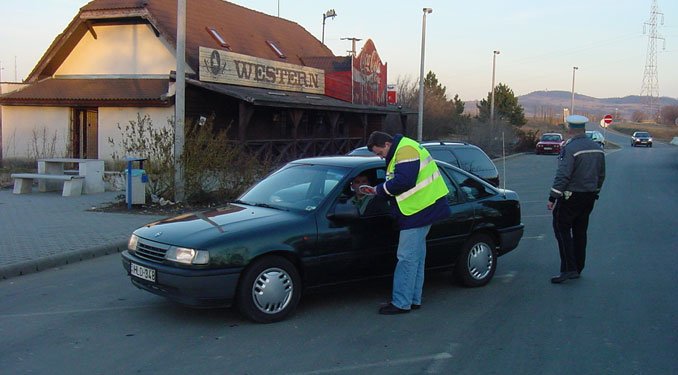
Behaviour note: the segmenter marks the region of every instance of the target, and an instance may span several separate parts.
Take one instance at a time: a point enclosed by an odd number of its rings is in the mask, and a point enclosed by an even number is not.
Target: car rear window
[[[483,151],[472,147],[468,147],[466,148],[458,148],[454,150],[455,154],[456,154],[462,169],[474,174],[484,177],[498,174],[494,164]]]
[[[440,149],[429,149],[429,152],[434,159],[439,160],[458,167],[460,166],[458,161],[454,154],[448,150]]]

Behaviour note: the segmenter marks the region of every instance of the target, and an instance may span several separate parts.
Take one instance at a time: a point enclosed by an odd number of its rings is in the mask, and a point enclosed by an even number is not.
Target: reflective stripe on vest
[[[448,193],[447,187],[434,161],[426,149],[413,140],[406,138],[402,138],[398,145],[393,157],[387,168],[387,176],[392,178],[394,174],[396,164],[404,161],[396,161],[398,151],[401,147],[410,146],[415,148],[419,154],[419,171],[415,186],[409,190],[400,194],[395,197],[399,209],[404,215],[408,216],[414,214],[431,205],[438,199]],[[417,159],[407,160],[412,161]]]

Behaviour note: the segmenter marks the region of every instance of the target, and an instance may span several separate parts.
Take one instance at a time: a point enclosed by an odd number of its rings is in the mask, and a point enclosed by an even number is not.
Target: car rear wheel
[[[248,268],[243,275],[238,289],[237,304],[240,311],[244,316],[256,322],[263,323],[269,323],[281,321],[294,312],[301,297],[301,279],[295,266],[285,258],[278,256],[268,256],[257,260]]]
[[[467,287],[478,287],[486,285],[492,278],[495,272],[497,264],[497,256],[495,248],[495,243],[491,236],[484,234],[475,234],[465,244],[462,252],[457,260],[455,267],[454,275],[458,282]]]

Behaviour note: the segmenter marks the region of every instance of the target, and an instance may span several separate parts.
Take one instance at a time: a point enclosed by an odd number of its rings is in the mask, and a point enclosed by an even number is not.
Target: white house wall
[[[69,125],[71,121],[71,108],[63,107],[1,106],[3,123],[2,136],[3,158],[12,159],[33,159],[41,157],[63,157],[68,156]],[[116,145],[121,145],[123,134],[118,128],[118,123],[123,130],[132,121],[136,122],[139,114],[142,117],[148,115],[154,128],[158,129],[169,126],[168,120],[173,119],[174,115],[174,107],[158,108],[98,107],[98,126],[99,130],[98,151],[99,159],[113,160],[113,153],[117,151],[118,156],[126,156],[121,148],[115,149],[109,141],[110,137]]]
[[[57,76],[72,75],[157,75],[169,76],[170,71],[176,69],[176,61],[172,52],[154,33],[149,25],[119,25],[115,26],[95,26],[96,40],[88,31],[54,74]]]
[[[71,108],[61,107],[2,106],[2,135],[3,158],[21,158],[54,157],[66,156],[68,139],[68,132],[70,121]]]
[[[148,115],[154,128],[158,129],[171,126],[168,120],[173,120],[174,116],[174,107],[162,108],[128,108],[100,107],[98,115],[99,131],[99,141],[98,150],[100,159],[108,160],[112,160],[113,153],[117,152],[118,156],[122,157],[127,156],[139,156],[137,155],[126,155],[121,148],[115,149],[109,141],[110,137],[116,145],[120,145],[123,137],[121,130],[117,129],[119,124],[123,132],[126,126],[132,121],[136,123],[139,114],[142,118]]]

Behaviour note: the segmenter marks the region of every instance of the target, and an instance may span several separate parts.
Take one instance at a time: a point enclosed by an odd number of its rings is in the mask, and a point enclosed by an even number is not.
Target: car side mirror
[[[335,205],[333,212],[331,210],[327,215],[328,220],[349,220],[361,218],[357,207],[349,202],[340,202]]]

